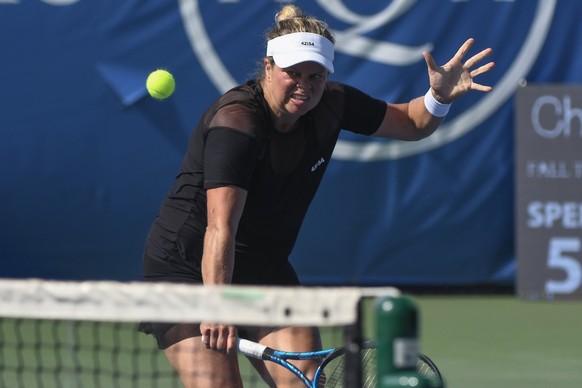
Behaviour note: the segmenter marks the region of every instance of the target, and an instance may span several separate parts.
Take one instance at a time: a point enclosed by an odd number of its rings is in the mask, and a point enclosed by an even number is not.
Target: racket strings
[[[419,360],[417,364],[417,369],[420,374],[427,377],[433,377],[436,375],[435,374],[431,367],[427,364],[421,360]]]
[[[318,387],[343,387],[345,379],[345,366],[344,364],[345,354],[342,354],[325,365],[322,377],[319,381]],[[362,380],[362,388],[375,388],[377,385],[377,373],[376,348],[367,348],[361,350]],[[417,362],[416,369],[418,373],[432,380],[442,381],[440,373],[434,364],[424,356],[421,356]]]
[[[376,369],[377,365],[376,360],[376,350],[374,347],[369,349],[363,349],[361,355],[362,353],[362,362],[361,360],[362,368],[362,388],[371,388],[377,386],[376,379]]]
[[[430,379],[438,381],[442,383],[443,381],[442,376],[440,372],[437,367],[431,359],[424,355],[421,355],[417,363],[416,367],[418,372],[422,375]]]
[[[325,366],[323,375],[326,376],[321,381],[325,381],[325,385],[317,385],[331,388],[336,387],[343,387],[345,379],[345,365],[344,363],[345,357],[344,353],[330,362]],[[374,388],[377,386],[376,381],[376,349],[371,348],[369,349],[362,349],[361,354],[362,376],[362,388]]]
[[[330,388],[343,386],[345,370],[344,363],[344,355],[341,355],[330,362],[325,366],[323,375],[318,386],[330,387]],[[324,382],[324,384],[320,383]]]

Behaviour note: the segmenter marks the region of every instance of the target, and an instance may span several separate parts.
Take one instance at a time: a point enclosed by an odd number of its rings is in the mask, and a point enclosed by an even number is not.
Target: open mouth
[[[310,98],[308,96],[300,94],[293,94],[291,97],[292,99],[300,101],[306,101]]]

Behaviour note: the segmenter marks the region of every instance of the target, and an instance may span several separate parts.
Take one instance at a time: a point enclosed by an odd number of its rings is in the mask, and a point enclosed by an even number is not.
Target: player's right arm
[[[234,263],[235,236],[246,198],[246,190],[233,186],[226,186],[207,190],[207,213],[208,221],[205,236],[202,263],[202,274],[204,284],[227,284],[231,282]]]
[[[235,236],[247,196],[246,190],[233,186],[225,186],[207,190],[207,212],[208,222],[205,236],[202,263],[202,275],[204,284],[229,284],[232,280],[235,252]],[[203,322],[200,327],[203,338],[202,339],[206,346],[212,349],[229,352],[234,350],[236,345],[236,332],[232,326]]]

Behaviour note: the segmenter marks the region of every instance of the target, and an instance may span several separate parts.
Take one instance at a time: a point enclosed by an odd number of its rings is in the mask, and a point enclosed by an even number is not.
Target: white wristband
[[[443,117],[447,115],[452,104],[446,104],[438,102],[434,97],[432,93],[430,87],[428,91],[424,97],[424,104],[427,110],[431,114],[436,117]]]

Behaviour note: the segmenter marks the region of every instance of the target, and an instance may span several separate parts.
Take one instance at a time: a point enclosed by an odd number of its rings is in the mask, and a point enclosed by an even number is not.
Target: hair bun
[[[286,5],[276,14],[275,19],[277,22],[281,22],[281,21],[295,18],[304,16],[302,12],[297,6],[293,5]]]

